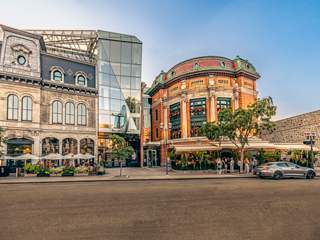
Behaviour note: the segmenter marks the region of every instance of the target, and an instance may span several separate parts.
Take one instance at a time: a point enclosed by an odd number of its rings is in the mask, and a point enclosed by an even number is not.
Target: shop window
[[[155,113],[156,121],[158,121],[158,110],[155,110]]]
[[[62,103],[59,101],[54,101],[52,105],[52,123],[55,124],[62,124],[62,114],[63,116],[62,109]]]
[[[7,119],[10,120],[18,120],[18,97],[15,95],[9,95],[7,99]]]
[[[66,102],[66,124],[74,125],[75,119],[75,107],[73,103],[72,102],[68,102],[67,104]]]
[[[7,154],[13,157],[18,156],[29,153],[32,154],[32,145],[34,142],[30,140],[23,138],[20,139],[16,138],[12,138],[14,139],[9,139],[7,145]]]
[[[170,114],[169,112],[170,123],[172,123],[171,134],[171,139],[174,139],[181,138],[181,120],[180,115],[181,117],[180,107],[180,103],[177,103],[170,106]]]
[[[90,154],[94,155],[94,141],[91,139],[87,138],[80,140],[80,153],[83,154],[89,153]]]
[[[59,140],[55,138],[50,137],[42,140],[42,154],[43,156],[47,155],[51,153],[54,153],[59,154]]]
[[[207,117],[206,99],[204,98],[200,98],[202,99],[194,99],[190,100],[190,125],[191,137],[193,137],[200,136],[198,132],[200,127],[205,123],[206,123]]]
[[[32,98],[30,97],[23,97],[22,100],[22,121],[32,121]]]
[[[73,138],[67,138],[62,141],[62,154],[65,155],[70,154],[68,153],[77,154],[77,140]]]

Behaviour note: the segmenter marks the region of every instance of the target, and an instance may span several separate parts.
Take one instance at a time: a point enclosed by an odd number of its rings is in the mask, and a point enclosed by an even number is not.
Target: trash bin
[[[10,172],[10,167],[8,166],[1,166],[0,169],[0,177],[4,177],[9,176]]]

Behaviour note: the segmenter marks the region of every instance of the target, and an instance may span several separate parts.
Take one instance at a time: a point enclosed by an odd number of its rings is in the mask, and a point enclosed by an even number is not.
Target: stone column
[[[59,154],[62,155],[62,140],[59,140]]]
[[[216,121],[216,113],[215,100],[216,98],[214,92],[210,92],[210,101],[211,99],[210,104],[210,122],[212,122]]]
[[[187,99],[186,95],[183,95],[181,100],[181,104],[182,118],[180,121],[181,121],[181,126],[182,138],[187,138],[187,112],[186,105]]]

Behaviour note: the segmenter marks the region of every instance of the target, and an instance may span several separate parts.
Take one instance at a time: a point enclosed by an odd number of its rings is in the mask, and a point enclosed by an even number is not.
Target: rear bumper
[[[274,173],[271,171],[263,170],[259,172],[256,174],[262,177],[273,177]]]

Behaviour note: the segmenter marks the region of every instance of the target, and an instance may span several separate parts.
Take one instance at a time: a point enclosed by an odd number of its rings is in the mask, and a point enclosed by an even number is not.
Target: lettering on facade
[[[244,81],[244,86],[247,87],[252,88],[252,82]]]
[[[191,82],[191,87],[196,87],[202,85],[203,85],[203,80],[197,80],[199,81],[195,81]]]
[[[218,84],[230,85],[229,84],[229,80],[223,79],[218,79]]]
[[[179,87],[177,86],[175,87],[170,89],[170,93],[171,93],[175,92],[179,90]]]

